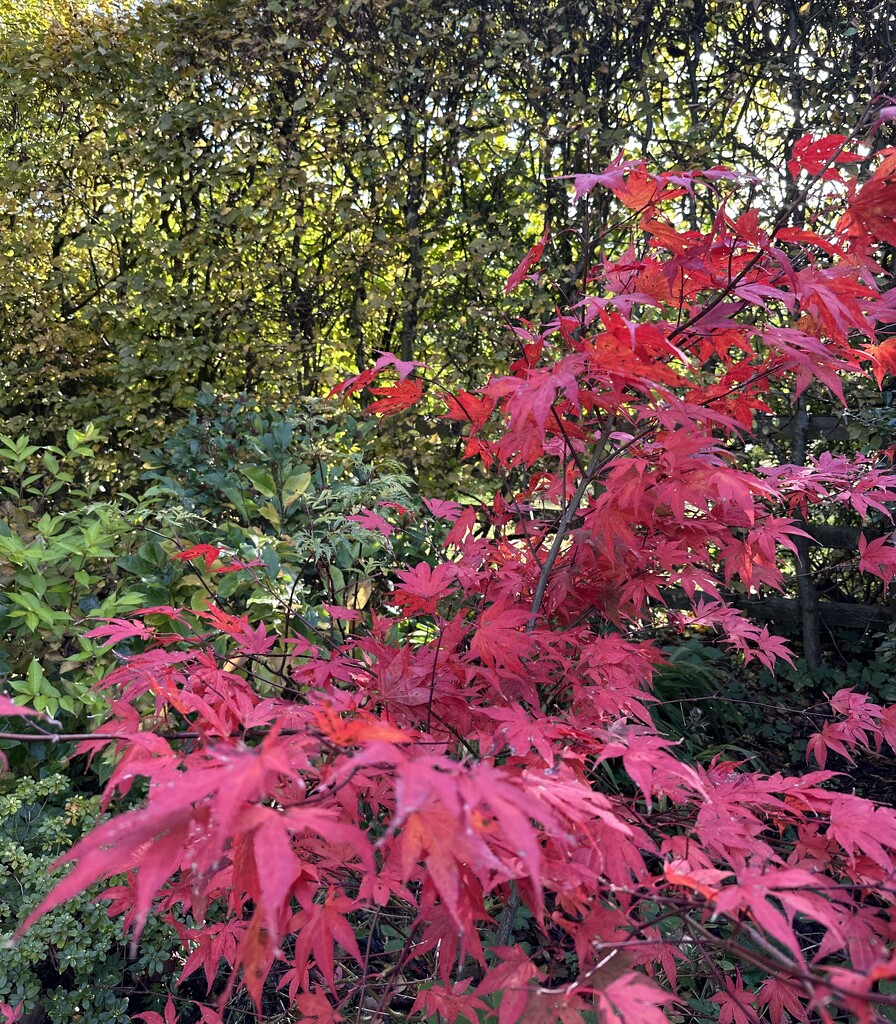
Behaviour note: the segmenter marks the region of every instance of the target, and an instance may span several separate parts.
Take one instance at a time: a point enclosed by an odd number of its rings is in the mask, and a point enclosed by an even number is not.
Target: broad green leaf
[[[276,496],[276,485],[271,473],[262,467],[251,465],[250,466],[240,467],[240,471],[264,497],[272,498]]]
[[[285,509],[290,507],[299,498],[306,493],[311,483],[312,475],[308,470],[292,473],[283,484],[283,504]]]

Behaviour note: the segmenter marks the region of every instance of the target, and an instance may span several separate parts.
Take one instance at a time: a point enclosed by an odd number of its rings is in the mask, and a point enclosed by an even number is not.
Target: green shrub
[[[713,641],[691,636],[663,649],[667,660],[655,673],[652,715],[660,730],[681,741],[690,756],[703,762],[718,754],[732,760],[745,759],[766,771],[789,771],[805,768],[808,737],[821,729],[829,714],[828,698],[844,687],[852,689],[883,705],[896,702],[893,664],[896,659],[896,628],[870,642],[866,635],[844,630],[837,634],[838,657],[811,671],[802,658],[795,658],[793,666],[780,662],[774,672],[755,664],[745,667]],[[892,760],[885,754],[875,752],[867,763],[858,762],[849,770],[860,791],[876,793],[882,780],[888,787]]]
[[[138,595],[125,596],[120,591],[116,558],[129,530],[112,508],[91,504],[102,493],[90,470],[99,439],[92,431],[71,431],[67,451],[31,444],[29,437],[0,437],[0,488],[4,497],[0,513],[0,675],[17,699],[53,716],[65,713],[71,727],[86,727],[104,705],[90,688],[108,667],[109,656],[101,657],[97,645],[81,637],[86,617],[118,614],[139,606]]]
[[[697,760],[706,761],[717,755],[733,758],[750,754],[741,747],[743,728],[743,716],[739,705],[724,701],[731,681],[739,670],[734,659],[723,649],[696,637],[681,639],[662,650],[666,661],[658,667],[654,677],[653,694],[657,701],[651,705],[654,720],[662,731],[682,741],[689,754]]]
[[[118,616],[140,607],[176,604],[186,595],[198,611],[212,598],[227,611],[245,613],[275,629],[296,625],[314,635],[338,627],[324,604],[363,608],[409,543],[404,532],[388,537],[349,518],[368,507],[395,521],[412,502],[408,482],[393,464],[375,466],[366,450],[372,427],[346,417],[334,423],[315,402],[284,412],[257,410],[247,398],[224,404],[205,391],[187,421],[153,457],[149,490],[139,501],[126,493],[110,501],[93,467],[103,440],[95,431],[69,431],[67,451],[32,444],[29,438],[0,437],[0,485],[5,499],[0,510],[0,681],[19,701],[61,719],[67,733],[92,729],[104,712],[105,701],[91,688],[132,645],[120,644],[110,651],[84,636],[95,620]],[[258,563],[249,571],[223,574],[171,557],[199,543],[209,543],[244,561]],[[17,772],[29,770],[46,753],[35,743],[27,756],[21,747],[11,752]]]
[[[183,509],[193,518],[189,532],[190,540],[220,544],[240,558],[263,562],[253,581],[241,574],[222,579],[216,591],[220,597],[238,602],[269,623],[283,618],[284,610],[301,604],[315,626],[326,626],[330,621],[320,607],[324,603],[362,608],[407,546],[417,544],[413,532],[387,537],[348,518],[367,508],[393,519],[416,506],[410,482],[396,462],[370,458],[375,424],[360,422],[347,415],[327,416],[325,404],[309,399],[284,411],[263,409],[245,395],[225,401],[208,390],[201,392],[187,421],[148,460],[146,501]]]
[[[0,786],[0,940],[6,947],[0,960],[0,1002],[23,1006],[25,1014],[41,1009],[51,1024],[109,1024],[130,1021],[129,1013],[161,1008],[165,1000],[165,982],[172,966],[172,952],[181,945],[174,929],[156,918],[147,923],[136,958],[130,961],[119,923],[108,918],[105,903],[97,900],[98,888],[51,912],[14,943],[10,941],[18,925],[54,885],[59,874],[49,872],[50,864],[95,824],[100,797],[88,797],[73,791],[70,778],[58,770],[38,779],[2,780]]]

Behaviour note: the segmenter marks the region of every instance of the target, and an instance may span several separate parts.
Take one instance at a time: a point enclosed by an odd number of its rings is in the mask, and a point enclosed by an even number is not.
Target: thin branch
[[[553,543],[540,573],[533,600],[527,631],[531,632],[534,628],[543,600],[549,578],[563,542],[576,515],[588,489],[604,467],[604,453],[616,423],[616,415],[611,415],[597,439],[597,446],[573,496],[570,500],[558,524]]]

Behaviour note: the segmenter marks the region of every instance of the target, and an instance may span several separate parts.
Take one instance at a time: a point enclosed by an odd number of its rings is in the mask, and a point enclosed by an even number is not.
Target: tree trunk
[[[811,573],[810,548],[812,542],[808,537],[794,537],[796,552],[796,575],[802,627],[803,652],[808,668],[812,670],[819,668],[822,663],[820,632],[819,598]],[[805,465],[809,423],[809,417],[804,394],[798,399],[796,416],[793,425],[793,462],[797,465]],[[808,532],[809,525],[801,511],[795,518],[797,525]]]

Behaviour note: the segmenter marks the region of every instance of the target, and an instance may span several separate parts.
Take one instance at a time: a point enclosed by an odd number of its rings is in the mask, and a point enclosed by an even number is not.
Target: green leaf
[[[10,593],[6,595],[7,599],[23,608],[39,614],[45,610],[43,605],[33,593],[26,592],[20,593]]]
[[[251,466],[241,467],[239,471],[246,477],[247,477],[259,493],[265,497],[272,498],[276,496],[276,485],[272,476],[267,470],[262,467],[250,465]]]
[[[280,514],[276,507],[272,503],[268,503],[258,508],[258,513],[278,531],[282,528],[282,522]]]
[[[310,485],[312,478],[312,474],[307,470],[303,470],[291,474],[284,483],[283,488],[283,506],[286,510],[305,493]]]
[[[268,570],[270,578],[275,579],[280,571],[281,564],[279,556],[274,548],[270,545],[266,545],[261,551],[261,558]]]

